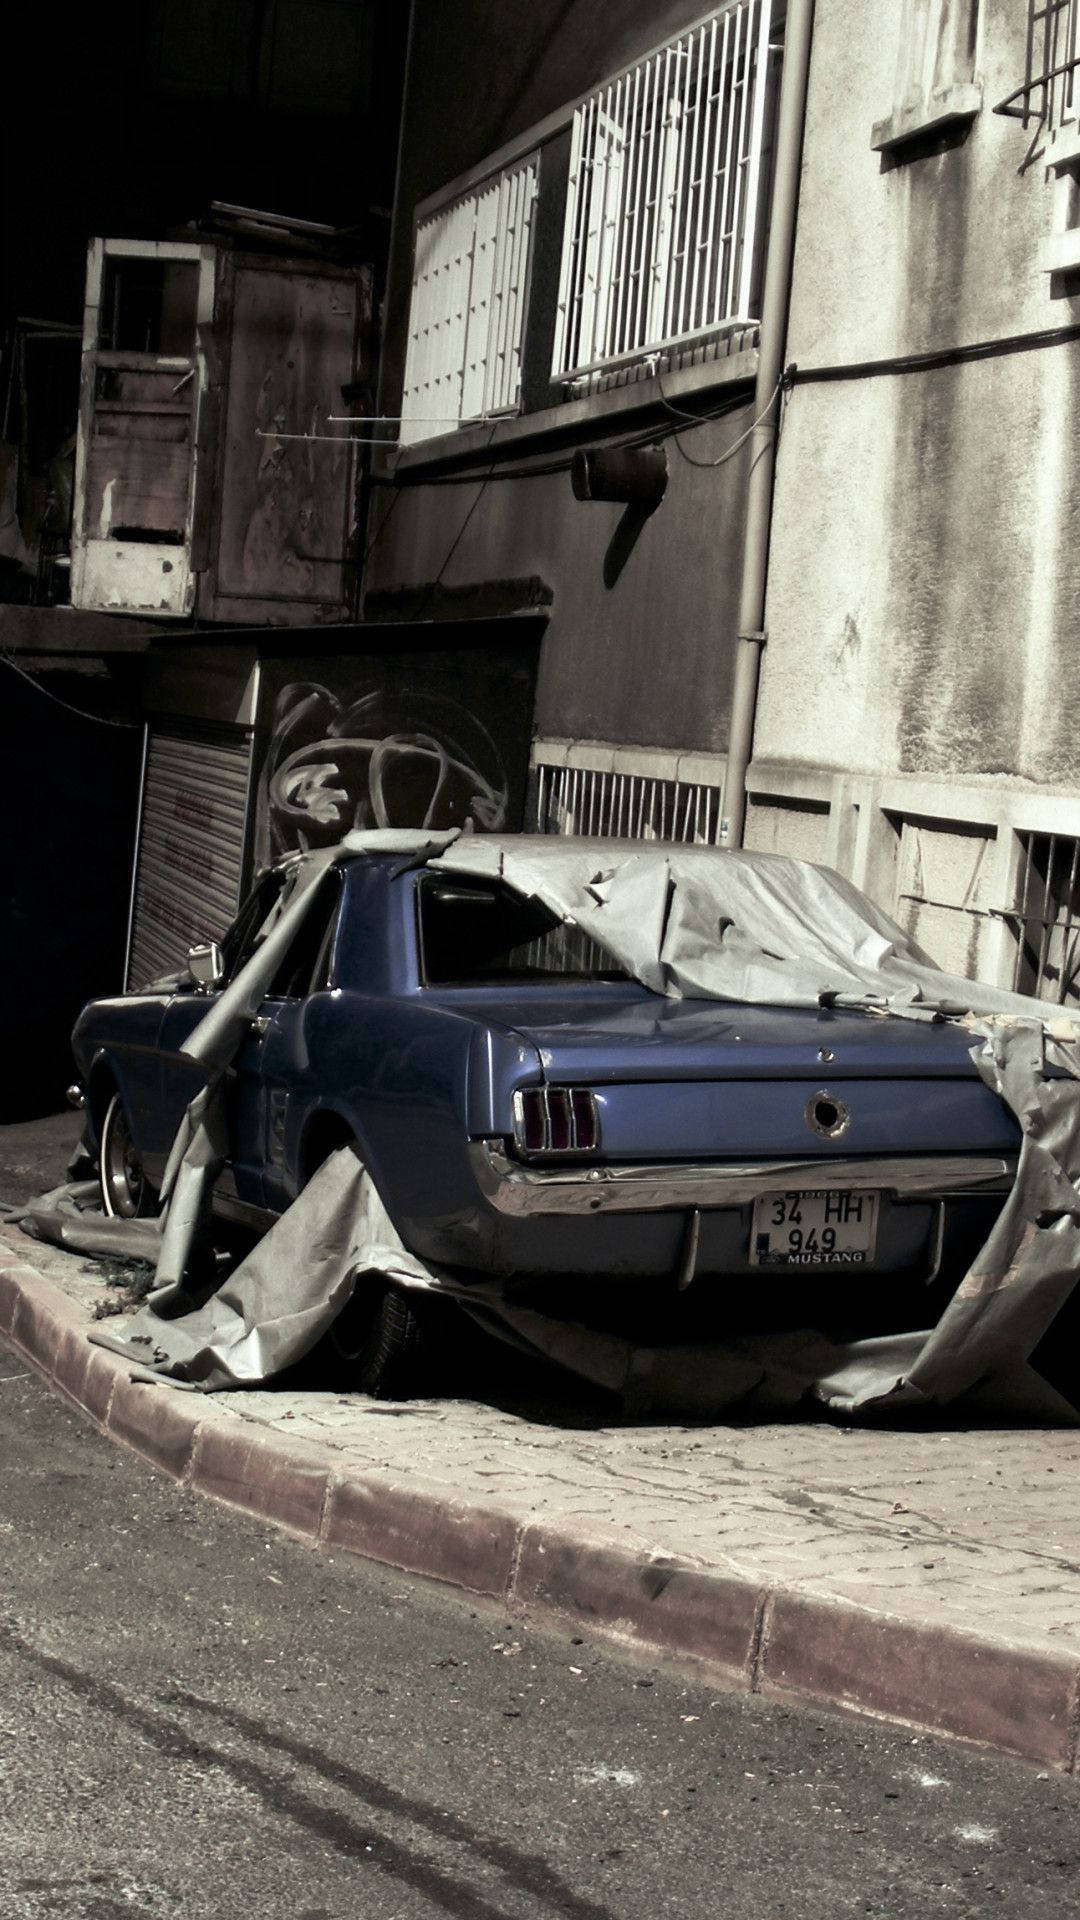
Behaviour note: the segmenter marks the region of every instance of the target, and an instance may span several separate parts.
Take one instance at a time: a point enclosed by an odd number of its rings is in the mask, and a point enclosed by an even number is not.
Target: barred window
[[[756,311],[757,249],[769,86],[780,49],[770,47],[773,0],[735,0],[724,10],[603,86],[581,103],[574,114],[553,365],[558,379],[754,317]]]
[[[426,204],[416,228],[400,441],[413,444],[470,422],[545,406],[612,380],[660,348],[677,362],[703,345],[710,358],[739,349],[758,318],[774,121],[781,64],[785,0],[729,0],[706,18],[522,138],[532,149],[485,168]]]
[[[1023,83],[995,107],[996,112],[1021,119],[1024,125],[1041,123],[1050,131],[1055,131],[1065,123],[1076,120],[1080,106],[1080,84],[1077,77],[1080,66],[1080,0],[1027,0],[1028,23],[1026,69]]]

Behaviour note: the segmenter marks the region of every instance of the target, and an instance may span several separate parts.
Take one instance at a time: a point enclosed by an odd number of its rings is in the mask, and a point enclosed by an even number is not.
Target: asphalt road
[[[4,1569],[0,1629],[0,1909],[3,1920],[166,1920],[258,1914],[260,1920],[657,1920],[745,1920],[1004,1915],[1054,1920],[1080,1911],[1080,1783],[876,1725],[729,1695],[667,1668],[637,1664],[579,1636],[539,1631],[400,1575],[325,1556],[180,1490],[102,1438],[0,1346],[0,1538]]]
[[[66,1169],[77,1147],[83,1124],[82,1116],[66,1106],[61,1112],[43,1118],[0,1124],[0,1205],[22,1205],[47,1188],[61,1184],[66,1177]]]

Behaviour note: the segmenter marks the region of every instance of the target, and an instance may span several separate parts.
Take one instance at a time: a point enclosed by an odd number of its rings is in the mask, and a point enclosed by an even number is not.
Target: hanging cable
[[[606,441],[612,449],[642,446],[673,438],[698,426],[723,419],[731,413],[743,410],[747,404],[744,393],[705,413],[688,415],[680,425],[654,424]],[[572,453],[546,459],[539,457],[535,463],[494,468],[489,476],[493,481],[537,478],[571,471]],[[423,469],[396,473],[375,484],[382,485],[427,487],[474,484],[479,477],[474,471],[450,474],[431,474]],[[677,411],[670,402],[664,402],[673,413]],[[693,463],[709,466],[714,462]]]
[[[0,660],[42,695],[65,710],[83,719],[103,725],[128,729],[138,729],[142,722],[117,720],[88,712],[75,706],[54,693],[24,669],[7,653],[0,653]]]
[[[770,414],[783,384],[783,376],[776,382],[766,406],[739,437],[717,458],[709,460],[699,460],[689,453],[682,445],[676,434],[672,435],[677,450],[687,464],[700,469],[716,469],[734,456]],[[696,423],[703,424],[704,416]]]

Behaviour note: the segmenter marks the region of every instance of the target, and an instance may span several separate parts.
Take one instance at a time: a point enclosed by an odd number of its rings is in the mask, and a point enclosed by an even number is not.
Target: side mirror
[[[224,978],[225,966],[221,948],[217,942],[211,941],[191,946],[187,956],[187,968],[195,987],[201,992],[210,992],[217,988]]]

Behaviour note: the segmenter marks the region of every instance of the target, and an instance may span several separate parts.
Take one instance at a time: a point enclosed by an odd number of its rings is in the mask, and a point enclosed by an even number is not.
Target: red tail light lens
[[[591,1091],[577,1088],[542,1087],[520,1090],[514,1094],[514,1138],[519,1150],[525,1154],[586,1154],[595,1152],[599,1145],[599,1125],[595,1097]]]

